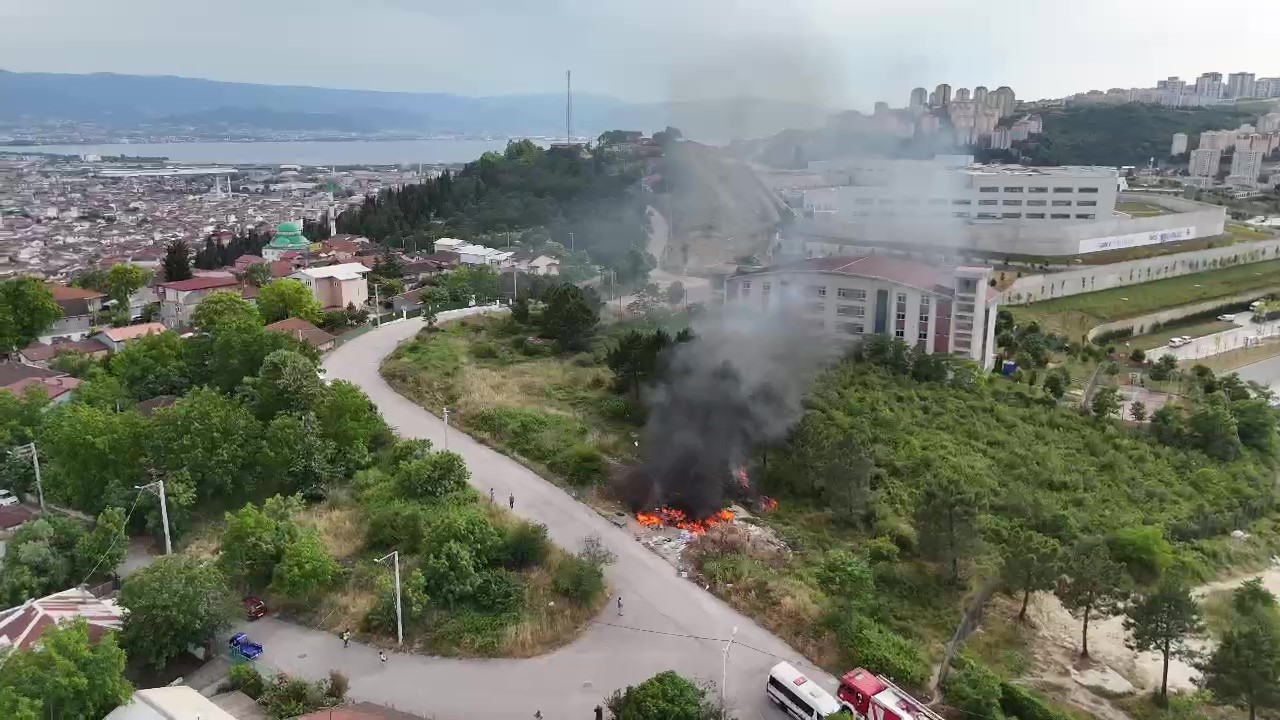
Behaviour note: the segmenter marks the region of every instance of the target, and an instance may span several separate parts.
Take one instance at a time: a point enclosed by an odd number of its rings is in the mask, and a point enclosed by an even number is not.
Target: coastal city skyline
[[[1147,36],[1185,32],[1183,17],[1152,1],[1124,4],[1078,3],[1068,17],[1054,18],[1055,33],[1045,35],[1043,13],[1017,5],[1002,13],[999,3],[981,16],[936,2],[918,2],[911,12],[882,3],[852,7],[826,0],[783,9],[755,0],[731,13],[725,0],[711,0],[692,9],[664,0],[639,7],[592,4],[587,12],[556,12],[495,0],[471,8],[418,7],[402,2],[373,3],[354,14],[347,6],[322,0],[301,14],[259,4],[228,2],[206,18],[160,33],[152,33],[146,19],[164,11],[152,0],[130,2],[134,19],[107,37],[97,30],[118,11],[91,3],[15,4],[0,10],[0,23],[23,31],[12,34],[0,52],[0,68],[23,72],[159,74],[241,82],[488,96],[556,92],[564,67],[577,67],[579,91],[641,102],[749,95],[824,103],[834,108],[870,109],[875,101],[896,98],[899,90],[950,82],[954,87],[1010,85],[1027,99],[1059,97],[1096,88],[1135,87],[1171,74],[1195,77],[1203,68],[1252,69],[1261,76],[1280,74],[1280,68],[1265,68],[1270,59],[1265,43],[1238,42],[1235,34],[1210,34],[1179,52],[1175,66],[1131,38],[1137,22]],[[262,31],[270,34],[276,55],[309,57],[306,63],[264,63],[227,53],[189,53],[186,49]],[[336,16],[356,48],[368,38],[377,38],[377,52],[312,54],[311,38],[330,36]],[[1071,50],[1071,63],[1013,63],[1008,58]],[[1263,29],[1280,21],[1280,9],[1249,6],[1251,25]],[[554,34],[559,38],[532,55],[513,56],[513,49]],[[424,62],[423,38],[432,49],[425,57],[468,56],[468,63]],[[637,32],[578,32],[586,26],[641,29]],[[654,21],[679,11],[680,23]]]

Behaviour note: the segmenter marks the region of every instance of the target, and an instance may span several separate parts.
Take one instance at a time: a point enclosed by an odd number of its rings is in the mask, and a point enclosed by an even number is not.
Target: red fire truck
[[[883,676],[878,676],[861,667],[846,673],[842,678],[836,695],[843,706],[851,710],[856,717],[862,720],[943,720],[940,716]]]

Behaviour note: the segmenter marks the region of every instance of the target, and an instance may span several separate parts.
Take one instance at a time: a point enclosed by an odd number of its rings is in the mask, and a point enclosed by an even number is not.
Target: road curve
[[[673,568],[595,512],[518,463],[451,428],[448,433],[448,448],[463,455],[472,473],[472,484],[486,494],[491,486],[500,499],[514,493],[516,514],[547,526],[551,537],[564,548],[575,548],[587,534],[600,535],[619,558],[606,572],[613,587],[623,598],[624,617],[620,617],[612,601],[576,641],[548,655],[524,660],[462,660],[394,653],[384,666],[373,649],[355,644],[344,650],[337,637],[268,618],[253,624],[250,632],[268,648],[264,660],[280,670],[320,678],[332,668],[348,675],[353,698],[382,703],[439,720],[471,720],[478,717],[531,718],[538,709],[549,720],[593,717],[592,710],[607,693],[670,668],[690,677],[720,682],[726,641],[737,627],[736,641],[728,658],[727,700],[740,720],[771,720],[784,717],[763,695],[768,668],[780,658],[804,664],[803,658],[783,642],[718,599],[677,575]],[[423,327],[419,319],[384,325],[336,349],[323,362],[329,378],[351,381],[363,389],[402,436],[429,439],[440,448],[446,446],[443,421],[392,390],[378,374],[380,360]],[[808,672],[831,690],[834,680],[811,668]]]

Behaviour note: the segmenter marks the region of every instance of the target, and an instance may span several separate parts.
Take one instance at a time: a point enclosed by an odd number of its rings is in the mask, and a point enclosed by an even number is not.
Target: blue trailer
[[[263,652],[263,648],[260,644],[252,642],[245,633],[238,633],[229,640],[229,644],[233,658],[238,658],[252,661],[259,657]]]

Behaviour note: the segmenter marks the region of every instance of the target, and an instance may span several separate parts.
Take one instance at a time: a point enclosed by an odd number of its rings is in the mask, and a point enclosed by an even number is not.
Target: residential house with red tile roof
[[[38,337],[42,342],[49,343],[55,338],[63,338],[73,340],[80,340],[92,332],[96,315],[102,308],[102,303],[106,296],[101,292],[51,283],[48,287],[52,293],[55,301],[62,311],[62,316]]]
[[[81,353],[96,359],[104,357],[110,352],[110,348],[94,337],[90,337],[81,340],[60,342],[56,341],[51,344],[37,342],[19,351],[19,359],[24,363],[44,367],[60,354],[70,352]]]
[[[162,333],[169,329],[161,322],[152,322],[116,328],[105,329],[93,336],[115,353],[121,350],[127,343],[149,335]]]
[[[98,598],[87,590],[73,588],[25,603],[0,615],[0,648],[26,649],[35,645],[46,630],[61,622],[82,618],[87,621],[90,640],[95,642],[110,632],[122,629],[122,608],[112,600]]]
[[[216,276],[214,277],[194,277],[186,280],[158,283],[155,288],[160,305],[160,321],[165,327],[176,330],[190,326],[192,313],[202,300],[212,293],[218,291],[240,291],[240,280],[231,276]]]
[[[336,337],[322,329],[300,318],[288,318],[265,326],[268,331],[277,332],[288,335],[299,341],[308,343],[322,352],[326,352],[334,347]]]

